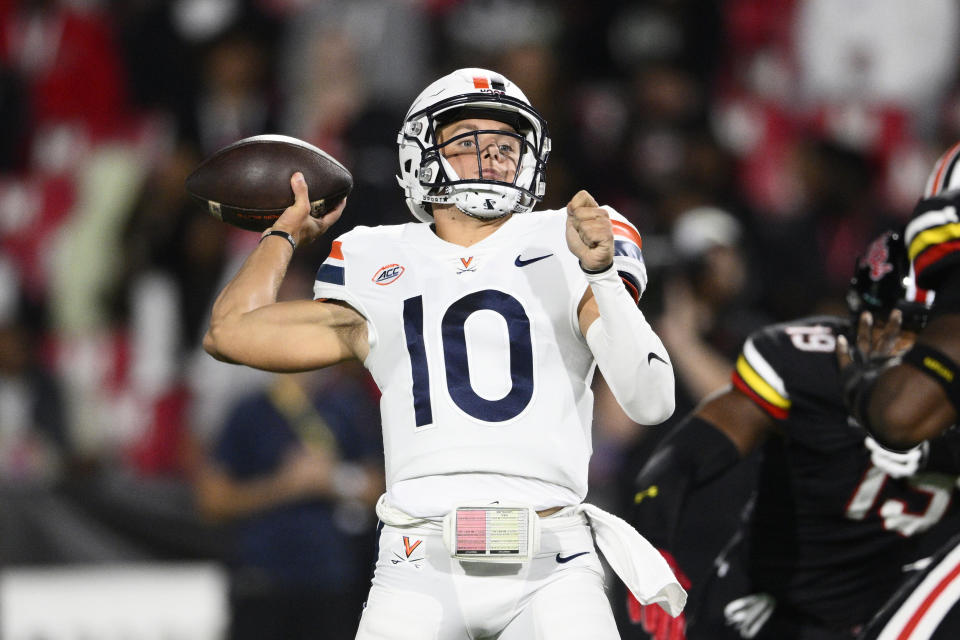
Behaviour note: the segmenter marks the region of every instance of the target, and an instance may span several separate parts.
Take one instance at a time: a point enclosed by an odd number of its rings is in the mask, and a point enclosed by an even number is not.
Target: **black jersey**
[[[772,593],[782,605],[818,624],[837,629],[849,629],[868,620],[895,589],[901,578],[901,568],[914,554],[915,534],[928,530],[945,516],[954,493],[955,477],[926,473],[897,481],[873,466],[864,443],[865,431],[850,422],[842,400],[835,356],[836,335],[851,332],[848,320],[823,316],[770,326],[753,334],[745,343],[733,373],[733,384],[778,422],[781,437],[770,437],[764,445],[752,522],[749,569],[754,590]]]

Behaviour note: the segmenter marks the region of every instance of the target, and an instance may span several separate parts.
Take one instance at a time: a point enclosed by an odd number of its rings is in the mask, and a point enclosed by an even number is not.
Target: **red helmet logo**
[[[863,263],[870,268],[870,278],[874,281],[879,281],[888,273],[892,272],[895,268],[890,263],[890,259],[889,250],[887,244],[890,234],[886,233],[871,243],[863,259]]]

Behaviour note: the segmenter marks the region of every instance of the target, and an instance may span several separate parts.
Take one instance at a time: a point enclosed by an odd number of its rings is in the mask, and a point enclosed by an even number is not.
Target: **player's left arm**
[[[904,233],[904,241],[917,287],[935,292],[930,321],[919,334],[916,344],[900,360],[883,363],[884,353],[877,353],[871,344],[872,323],[861,321],[854,345],[838,340],[838,361],[845,384],[845,399],[852,414],[885,446],[899,450],[907,449],[936,436],[956,423],[960,417],[960,219],[957,214],[960,203],[956,189],[919,200]],[[937,171],[937,183],[942,175]]]
[[[641,424],[659,424],[671,416],[675,407],[674,373],[667,351],[625,287],[614,263],[615,246],[613,226],[607,211],[599,206],[588,192],[580,190],[568,204],[566,236],[569,249],[577,257],[590,285],[578,307],[579,326],[608,385],[617,401],[632,420]],[[642,292],[643,281],[630,285],[639,286],[638,297]]]
[[[878,354],[871,343],[872,327],[866,313],[861,319],[857,332],[856,345],[850,345],[844,340],[837,340],[838,362],[843,380],[845,400],[850,411],[881,445],[895,451],[904,451],[937,436],[956,423],[960,414],[956,406],[960,400],[960,345],[960,313],[942,313],[934,306],[933,317],[921,333],[915,346],[899,360],[887,361],[883,352]],[[884,331],[897,331],[896,323],[887,322]]]
[[[936,436],[957,422],[959,395],[957,377],[960,372],[960,314],[950,313],[934,317],[923,331],[911,353],[904,357],[904,362],[881,373],[876,385],[870,394],[866,410],[869,416],[867,421],[874,433],[895,447],[902,448]]]

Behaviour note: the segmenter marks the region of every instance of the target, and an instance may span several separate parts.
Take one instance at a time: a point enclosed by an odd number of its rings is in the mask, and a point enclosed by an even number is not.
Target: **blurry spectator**
[[[388,0],[332,0],[321,3],[303,3],[303,8],[288,15],[282,56],[284,73],[281,80],[286,109],[284,130],[312,141],[321,140],[323,131],[334,126],[338,120],[349,119],[369,105],[388,110],[399,110],[399,119],[415,92],[431,75],[429,24],[425,9],[416,2],[396,2]]]
[[[28,328],[13,318],[0,319],[0,484],[47,485],[59,479],[63,466],[69,460],[69,446],[62,397],[57,381],[43,368],[38,356],[36,338]]]
[[[317,145],[341,160],[353,172],[355,183],[350,204],[357,223],[375,225],[405,219],[406,211],[396,202],[396,150],[394,142],[406,109],[416,90],[430,76],[432,41],[427,34],[429,15],[423,3],[379,0],[335,1],[304,4],[287,12],[284,39],[279,53],[283,72],[279,77],[279,90],[283,107],[281,130]],[[318,261],[325,257],[330,240],[325,238],[309,249]]]
[[[300,10],[289,15],[282,57],[283,74],[280,86],[285,103],[284,130],[315,143],[340,158],[351,149],[338,147],[347,125],[368,109],[397,112],[398,124],[413,92],[429,75],[429,39],[426,34],[426,16],[416,3],[379,0],[333,1],[321,3],[308,3]]]
[[[765,291],[764,308],[776,319],[784,320],[814,309],[828,313],[835,310],[835,300],[841,300],[847,283],[850,265],[861,246],[865,246],[871,237],[887,226],[892,226],[876,190],[878,177],[877,167],[866,154],[852,147],[823,138],[814,137],[794,144],[786,167],[797,187],[797,215],[769,220],[755,226],[758,256],[765,268],[762,273]]]
[[[355,368],[342,366],[335,370],[279,375],[267,390],[246,396],[235,405],[197,478],[197,500],[202,513],[213,521],[225,522],[229,528],[229,565],[231,569],[231,639],[288,640],[324,638],[334,640],[354,638],[366,587],[365,575],[373,556],[372,537],[357,534],[372,533],[373,524],[366,516],[384,488],[375,435],[379,427],[374,401]]]
[[[248,136],[277,132],[278,124],[277,106],[272,83],[272,42],[253,27],[240,25],[225,32],[205,45],[199,60],[200,74],[198,89],[187,112],[180,116],[183,137],[195,143],[204,157],[222,147]]]
[[[5,65],[0,64],[0,172],[12,172],[25,166],[27,156],[28,120],[30,116],[24,84],[16,72]]]
[[[121,441],[146,420],[149,412],[140,410],[124,401],[134,400],[126,360],[129,334],[126,325],[118,323],[109,300],[121,273],[122,228],[145,169],[135,161],[135,149],[120,146],[100,147],[92,153],[78,178],[79,183],[76,203],[51,249],[49,303],[51,327],[56,331],[57,367],[64,381],[72,439],[82,452],[98,456],[107,452],[103,447]],[[124,407],[132,412],[125,415]]]
[[[16,306],[3,303],[0,307],[0,568],[33,563],[64,562],[97,562],[141,559],[145,556],[137,547],[108,530],[66,498],[63,490],[77,461],[73,454],[65,415],[66,407],[59,383],[41,357],[41,334],[18,318]],[[0,277],[8,274],[0,268]],[[8,291],[0,295],[6,301]]]
[[[229,258],[231,236],[243,233],[221,223],[206,213],[202,206],[187,194],[183,186],[186,177],[200,161],[198,153],[190,144],[180,144],[161,160],[146,177],[133,205],[129,208],[123,230],[123,258],[116,303],[124,307],[131,307],[138,289],[159,277],[167,283],[165,291],[172,297],[165,302],[176,314],[166,326],[154,328],[167,336],[164,341],[171,345],[170,358],[179,358],[199,344],[199,339],[205,329],[202,325],[211,299],[218,287],[224,266]],[[136,310],[120,309],[122,315],[128,315]]]
[[[28,120],[33,165],[56,171],[62,169],[64,164],[77,161],[75,149],[113,134],[126,123],[129,113],[126,77],[108,17],[100,8],[78,8],[72,3],[55,0],[30,0],[12,3],[8,0],[0,4],[0,64],[13,72],[25,88],[29,114]]]
[[[749,278],[751,272],[744,244],[742,225],[731,213],[714,207],[702,206],[687,210],[674,222],[671,241],[680,264],[674,275],[665,283],[664,308],[658,327],[679,376],[678,407],[689,410],[710,393],[727,384],[734,358],[746,336],[753,330],[763,325],[764,321],[751,306],[757,292]]]
[[[836,2],[832,0],[798,0],[796,8],[795,44],[802,94],[809,101],[840,103],[853,102],[897,106],[905,109],[918,119],[928,119],[936,112],[929,107],[942,98],[957,70],[957,31],[960,26],[960,8],[954,0],[919,0],[906,4],[897,0],[873,0],[869,2]]]
[[[265,41],[274,42],[278,35],[275,22],[267,12],[260,10],[259,5],[266,3],[255,0],[176,0],[161,2],[147,0],[131,2],[111,2],[111,12],[127,64],[131,93],[137,105],[149,109],[159,108],[170,113],[183,114],[185,108],[200,91],[201,76],[205,73],[198,61],[209,47],[232,31],[251,28]]]

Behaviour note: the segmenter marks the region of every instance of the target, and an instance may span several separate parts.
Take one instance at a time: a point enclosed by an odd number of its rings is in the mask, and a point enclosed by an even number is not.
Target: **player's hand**
[[[319,497],[330,495],[333,490],[333,475],[336,464],[336,458],[331,451],[319,448],[298,448],[291,451],[285,458],[279,472],[279,480],[287,495],[292,498]]]
[[[776,599],[766,593],[757,593],[748,595],[728,603],[724,609],[724,616],[728,625],[733,627],[742,638],[749,639],[756,636],[771,616],[776,606]]]
[[[836,352],[838,364],[841,370],[852,365],[871,363],[879,363],[900,354],[904,349],[901,339],[902,335],[902,312],[898,309],[893,309],[881,329],[877,330],[874,326],[873,315],[869,312],[864,312],[859,316],[855,344],[855,351],[851,349],[845,336],[838,336],[836,347]]]
[[[844,401],[849,413],[863,425],[863,419],[861,415],[861,391],[869,386],[868,382],[880,374],[891,362],[892,358],[901,354],[910,345],[902,340],[902,314],[900,310],[894,309],[881,329],[875,329],[871,312],[864,312],[859,316],[854,348],[852,348],[844,335],[837,335],[835,350]]]
[[[836,353],[838,365],[841,372],[846,371],[852,366],[857,368],[869,360],[869,354],[871,350],[871,341],[873,320],[871,312],[864,312],[859,316],[854,348],[851,348],[847,339],[843,334],[837,336],[836,347]]]
[[[600,207],[587,191],[581,190],[571,200],[566,207],[568,215],[566,229],[566,238],[569,249],[580,261],[583,268],[594,271],[603,269],[612,264],[614,252],[613,227],[606,210]]]
[[[673,617],[657,604],[643,605],[634,597],[632,593],[628,592],[627,609],[629,618],[632,623],[641,625],[644,630],[649,634],[652,640],[686,640],[686,625],[685,614],[681,613],[677,617]],[[692,583],[679,567],[671,554],[663,550],[659,551],[667,562],[681,586],[688,591]]]
[[[283,212],[274,224],[272,228],[285,231],[291,234],[299,245],[311,242],[325,233],[340,217],[346,205],[346,199],[333,209],[319,217],[312,216],[307,184],[301,172],[295,172],[291,178],[291,185],[295,198],[294,203]]]

